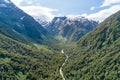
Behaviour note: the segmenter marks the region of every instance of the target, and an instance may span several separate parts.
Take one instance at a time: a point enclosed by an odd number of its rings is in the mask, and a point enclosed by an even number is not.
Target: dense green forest
[[[89,23],[89,20],[84,18],[76,21],[67,20],[59,24],[59,19],[54,21],[55,25],[51,25],[53,32],[58,30],[58,32],[59,33],[54,33],[50,34],[49,30],[47,30],[32,17],[24,12],[16,6],[9,0],[0,0],[0,80],[120,80],[120,11],[112,15],[99,24],[99,26],[97,22],[91,21]],[[84,23],[79,23],[79,21],[81,21]],[[91,29],[89,29],[90,27],[91,25]],[[57,30],[55,29],[53,28],[57,28]],[[96,27],[97,24],[98,26]]]
[[[115,14],[114,14],[108,18],[103,22],[94,30],[84,36],[79,40],[77,44],[77,48],[76,48],[71,52],[72,51],[68,51],[69,57],[69,59],[65,67],[64,66],[64,71],[66,79],[67,80],[119,80],[120,78],[120,11],[119,11]]]
[[[59,68],[61,65],[65,57],[63,54],[60,54],[60,51],[58,51],[52,50],[47,47],[42,45],[38,45],[32,46],[24,44],[9,38],[5,36],[0,34],[0,79],[7,80],[54,80],[61,80],[61,78],[59,74]]]

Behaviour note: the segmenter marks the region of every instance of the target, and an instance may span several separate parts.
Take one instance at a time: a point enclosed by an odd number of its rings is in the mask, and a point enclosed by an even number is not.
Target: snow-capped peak
[[[34,17],[35,20],[45,28],[50,22],[51,21],[49,21],[43,17]]]
[[[10,0],[3,0],[7,3],[11,3]]]
[[[57,17],[56,16],[57,20],[61,19],[59,20],[64,19],[72,21],[88,21],[88,19],[82,16],[78,15],[66,15],[68,16]]]
[[[69,15],[66,17],[74,19],[79,18],[85,18],[83,16],[77,15]]]
[[[79,21],[84,20],[88,20],[88,19],[82,16],[69,16],[71,15],[67,16],[67,19],[77,21],[75,20]]]

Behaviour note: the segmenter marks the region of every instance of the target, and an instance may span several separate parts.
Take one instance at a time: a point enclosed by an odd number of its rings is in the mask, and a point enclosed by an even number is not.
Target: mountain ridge
[[[77,44],[77,49],[76,47],[73,51],[69,51],[67,52],[71,53],[69,58],[71,58],[70,60],[64,69],[66,74],[66,79],[81,80],[95,80],[93,79],[102,80],[110,80],[108,79],[116,80],[120,78],[120,74],[119,72],[120,68],[119,66],[120,62],[119,58],[120,54],[120,11],[117,12],[106,19],[92,31],[88,33],[79,40]]]
[[[64,16],[65,17],[54,17],[52,21],[51,21],[49,25],[48,24],[46,29],[48,30],[48,33],[49,31],[52,35],[56,36],[60,36],[64,38],[66,38],[67,41],[76,41],[85,34],[90,31],[94,29],[98,24],[98,22],[91,20],[88,19],[84,17],[79,16],[81,17],[76,17],[72,18]]]
[[[33,42],[37,42],[42,43],[43,41],[47,41],[47,39],[51,39],[50,35],[48,33],[39,23],[35,21],[33,17],[30,16],[24,12],[20,9],[18,8],[9,0],[11,2],[7,3],[5,1],[1,0],[0,0],[0,4],[4,4],[7,6],[5,7],[1,7],[0,12],[0,21],[5,24],[10,26],[7,27],[13,28],[11,29],[20,34],[21,34],[21,35],[26,37],[26,40],[32,40]]]

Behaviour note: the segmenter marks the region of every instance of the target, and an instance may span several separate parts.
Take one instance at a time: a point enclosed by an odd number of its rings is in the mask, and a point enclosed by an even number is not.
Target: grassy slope
[[[105,80],[119,80],[120,78],[120,11],[106,19],[105,21],[100,24],[97,28],[80,39],[78,43],[78,48],[74,50],[70,56],[68,63],[64,69],[65,70],[64,73],[66,73],[66,78],[69,80]]]

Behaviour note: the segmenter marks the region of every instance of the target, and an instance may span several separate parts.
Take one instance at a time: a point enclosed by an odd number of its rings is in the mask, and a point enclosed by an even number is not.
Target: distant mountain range
[[[71,18],[67,17],[55,17],[52,21],[48,27],[48,30],[53,34],[61,36],[67,39],[67,41],[76,41],[85,34],[90,31],[94,29],[98,24],[98,22],[91,20],[86,19],[88,18],[80,17]]]
[[[46,29],[47,29],[48,32],[55,36],[62,37],[66,39],[66,41],[76,41],[85,34],[94,29],[98,24],[98,22],[91,20],[88,19],[84,17],[79,16],[77,17],[71,17],[73,18],[69,17],[54,17],[52,21],[50,22],[48,22],[44,20],[42,20],[38,18],[35,20],[37,21]]]
[[[10,0],[0,0],[0,21],[1,25],[3,25],[6,27],[1,27],[0,29],[2,34],[3,34],[16,40],[24,42],[32,42],[30,41],[42,43],[43,42],[53,40],[52,36],[56,39],[63,38],[67,41],[76,41],[85,34],[90,31],[94,29],[98,24],[98,22],[91,20],[86,19],[88,18],[80,17],[71,18],[69,17],[56,17],[50,22],[48,22],[37,17],[32,17],[27,14],[20,9],[15,6]]]

